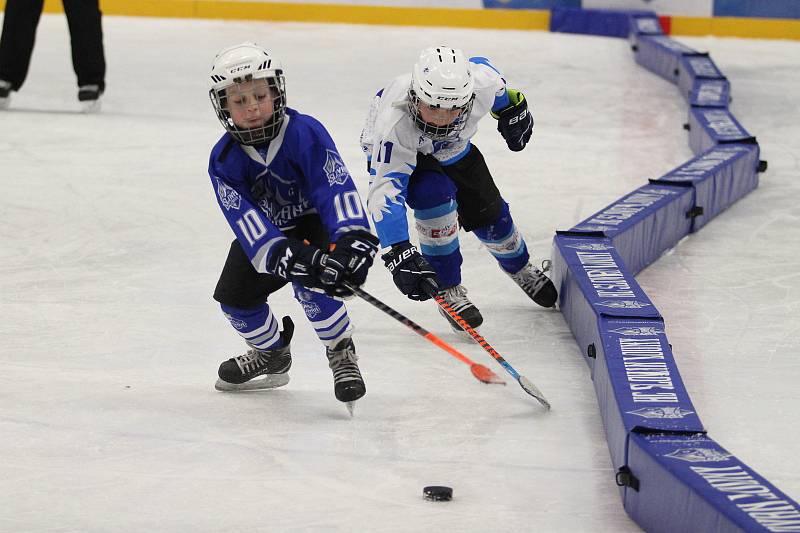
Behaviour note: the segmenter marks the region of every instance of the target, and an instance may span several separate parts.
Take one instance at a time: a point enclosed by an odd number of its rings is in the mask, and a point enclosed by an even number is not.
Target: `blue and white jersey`
[[[330,136],[322,124],[312,117],[287,108],[280,132],[263,150],[239,144],[226,133],[217,143],[210,154],[209,173],[221,209],[245,252],[258,272],[269,273],[267,266],[275,245],[285,240],[284,231],[294,228],[298,217],[317,212],[333,243],[347,231],[358,230],[369,231],[369,223],[364,211],[361,200],[349,173]]]
[[[491,110],[499,110],[509,104],[505,80],[486,58],[474,57],[470,59],[475,87],[475,98],[472,110],[463,129],[455,139],[444,141],[433,141],[417,128],[408,109],[408,92],[411,82],[411,74],[397,77],[375,96],[361,135],[361,145],[371,165],[370,185],[367,204],[382,246],[386,247],[409,239],[405,205],[409,177],[416,165],[417,153],[432,154],[444,165],[455,163],[469,152],[471,139],[477,131],[477,123]]]

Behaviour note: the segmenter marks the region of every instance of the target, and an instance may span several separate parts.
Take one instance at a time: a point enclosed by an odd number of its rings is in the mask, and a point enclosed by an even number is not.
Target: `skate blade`
[[[459,327],[453,326],[451,324],[452,331],[458,336],[464,339],[477,343],[478,341],[467,332]],[[479,328],[471,328],[477,333],[479,333]]]
[[[91,100],[85,101],[80,102],[81,108],[81,112],[85,114],[91,114],[98,113],[101,108],[101,102],[99,98],[95,100]]]
[[[354,413],[355,401],[351,401],[349,402],[345,402],[346,407],[351,417],[351,419],[354,415]]]
[[[262,378],[257,378],[241,384],[234,384],[218,379],[214,386],[216,390],[224,392],[236,392],[254,390],[266,390],[281,387],[287,384],[290,379],[288,374],[273,374],[267,375]]]

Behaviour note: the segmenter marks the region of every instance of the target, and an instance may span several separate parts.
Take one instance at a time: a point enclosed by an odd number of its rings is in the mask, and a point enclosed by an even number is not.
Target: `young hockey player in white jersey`
[[[335,397],[350,407],[366,392],[351,337],[352,329],[344,303],[330,296],[344,297],[352,294],[344,285],[363,285],[377,249],[378,241],[369,231],[369,225],[357,190],[328,132],[317,120],[287,107],[282,65],[263,48],[250,42],[225,49],[216,56],[210,77],[210,100],[226,132],[212,150],[208,171],[221,209],[236,235],[214,293],[226,317],[250,347],[247,353],[221,363],[216,389],[226,391],[280,387],[286,384],[291,363],[290,343],[294,328],[291,318],[284,316],[282,333],[266,299],[290,281],[296,297],[324,346],[334,378]]]
[[[458,227],[471,231],[483,242],[505,272],[539,305],[550,308],[556,304],[557,292],[553,284],[541,271],[530,264],[526,243],[515,226],[507,204],[501,196],[480,152],[470,140],[477,131],[478,121],[490,112],[498,122],[498,129],[512,151],[522,151],[531,137],[533,122],[524,94],[506,87],[506,81],[485,57],[474,57],[468,60],[460,50],[439,46],[423,50],[411,74],[398,77],[376,95],[360,139],[371,171],[368,207],[375,223],[381,246],[391,248],[382,257],[398,288],[412,300],[425,300],[438,293],[473,329],[484,321],[478,309],[466,296],[467,291],[461,284],[462,257],[459,248]],[[405,204],[414,210],[421,252],[410,243]],[[461,329],[451,317],[440,309],[456,332]]]

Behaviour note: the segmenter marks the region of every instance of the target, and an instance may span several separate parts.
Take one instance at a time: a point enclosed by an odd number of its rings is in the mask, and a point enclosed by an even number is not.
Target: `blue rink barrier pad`
[[[726,79],[717,79],[695,78],[694,82],[688,96],[688,101],[691,106],[711,107],[718,107],[727,108],[731,100],[731,90],[729,81]]]
[[[690,148],[695,154],[699,154],[719,144],[736,143],[755,144],[756,140],[738,121],[728,109],[699,107],[690,106],[688,115],[689,143]]]
[[[682,95],[687,102],[691,101],[692,93],[696,86],[697,80],[725,80],[725,76],[720,71],[707,53],[700,53],[696,54],[687,54],[680,57],[678,64],[678,82],[677,84]]]
[[[664,321],[659,318],[634,319],[611,316],[602,316],[599,327],[602,339],[604,356],[596,361],[593,376],[594,386],[597,394],[613,464],[616,471],[627,463],[628,437],[632,431],[697,433],[705,431],[683,384],[665,333]]]
[[[636,62],[640,65],[670,82],[676,85],[679,71],[678,66],[683,55],[688,54],[694,55],[699,54],[696,50],[664,35],[652,35],[640,34],[631,36],[631,42]]]
[[[632,38],[632,36],[645,35],[663,35],[663,29],[656,13],[651,11],[645,11],[641,12],[635,12],[630,14],[630,32],[627,38]]]
[[[603,315],[637,318],[661,318],[660,314],[633,277],[625,268],[621,258],[610,240],[601,233],[570,232],[558,232],[554,240],[554,250],[552,266],[552,279],[559,293],[560,309],[571,329],[589,366],[593,372],[596,360],[602,357],[603,345],[599,329],[599,318]]]
[[[573,227],[570,231],[599,231],[609,238],[629,271],[636,274],[657,259],[691,231],[692,225],[692,210],[695,205],[694,191],[683,183],[678,183],[644,185],[599,211]]]
[[[695,212],[691,220],[693,232],[698,230],[740,198],[757,187],[759,180],[757,170],[759,162],[759,146],[755,144],[720,144],[704,152],[656,180],[650,180],[654,184],[675,185],[682,184],[692,187],[694,191]]]
[[[641,17],[645,20],[658,20],[654,13],[648,11],[628,10],[582,9],[578,7],[553,7],[551,11],[549,31],[554,32],[573,33],[623,38],[627,38],[631,31],[631,22],[634,17]]]
[[[629,38],[637,63],[676,85],[689,104],[689,145],[696,157],[619,199],[566,231],[558,231],[553,242],[551,279],[559,292],[558,305],[589,366],[600,409],[613,466],[626,512],[646,531],[666,532],[800,531],[800,506],[708,437],[684,386],[666,336],[665,321],[633,276],[691,232],[697,231],[728,206],[758,186],[758,173],[766,169],[758,144],[729,111],[731,84],[708,56],[663,35],[655,15],[628,16]],[[570,29],[581,32],[595,31],[589,25],[601,19],[591,14],[580,14],[587,27]]]
[[[696,531],[706,533],[726,533],[734,531],[764,531],[783,532],[800,531],[800,507],[772,484],[739,460],[712,439],[704,435],[646,434],[633,432],[629,441],[627,466],[633,476],[639,480],[638,490],[625,486],[624,506],[629,515],[648,532]]]

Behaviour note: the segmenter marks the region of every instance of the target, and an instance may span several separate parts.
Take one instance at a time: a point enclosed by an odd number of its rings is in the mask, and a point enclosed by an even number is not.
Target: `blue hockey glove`
[[[421,301],[429,299],[435,295],[438,289],[438,283],[435,271],[423,256],[419,253],[417,249],[407,241],[404,241],[393,245],[390,251],[381,256],[393,277],[393,281],[403,294],[412,300]]]
[[[339,238],[332,250],[323,259],[322,263],[323,271],[320,277],[326,292],[331,296],[344,297],[351,296],[352,292],[341,284],[345,282],[352,286],[359,287],[366,281],[368,270],[372,266],[375,255],[378,249],[379,239],[366,231],[358,230],[349,232]]]
[[[492,110],[492,116],[498,120],[498,130],[505,140],[510,150],[517,152],[522,150],[531,138],[533,125],[533,119],[531,114],[528,109],[527,102],[523,93],[512,89],[507,90],[510,102],[510,105],[496,113]]]

